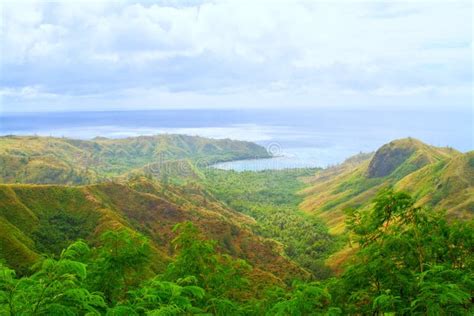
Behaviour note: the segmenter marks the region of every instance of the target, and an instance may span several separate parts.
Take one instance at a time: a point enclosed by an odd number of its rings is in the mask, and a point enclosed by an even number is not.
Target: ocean
[[[37,113],[0,113],[0,134],[55,136],[85,139],[91,139],[97,136],[115,138],[168,133],[177,134],[196,135],[213,138],[226,138],[251,141],[266,147],[277,158],[256,160],[236,161],[218,164],[217,168],[240,170],[254,170],[311,167],[324,167],[336,164],[359,152],[371,152],[391,140],[407,137],[414,137],[434,146],[449,146],[464,152],[473,149],[473,117],[471,111],[437,111],[377,110],[373,111],[353,110],[312,110],[296,109],[294,110],[164,110],[142,111],[71,112]]]

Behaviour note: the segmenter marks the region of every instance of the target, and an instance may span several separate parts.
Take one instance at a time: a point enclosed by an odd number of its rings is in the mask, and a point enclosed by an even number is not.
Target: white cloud
[[[183,5],[179,2],[133,3],[126,1],[2,2],[4,20],[1,33],[2,63],[3,70],[0,85],[5,90],[39,85],[43,91],[71,104],[74,97],[84,97],[95,103],[107,96],[112,104],[119,96],[129,98],[120,102],[122,106],[155,106],[154,98],[133,91],[159,91],[160,96],[166,93],[166,106],[188,102],[190,107],[202,106],[206,103],[236,106],[236,100],[247,102],[245,106],[288,106],[297,101],[309,106],[326,102],[337,105],[352,102],[352,98],[342,98],[350,94],[366,95],[366,101],[381,104],[372,97],[413,97],[416,102],[434,101],[426,96],[454,97],[442,91],[461,91],[455,96],[456,102],[471,102],[463,87],[472,85],[472,3],[468,1],[417,1],[405,2],[381,1],[373,2],[351,1],[245,1],[232,0]],[[11,95],[2,97],[3,108],[10,107]],[[448,99],[433,100],[440,104]]]
[[[39,98],[47,98],[54,99],[60,97],[59,95],[42,91],[42,88],[38,86],[24,86],[19,88],[0,88],[0,97],[8,97],[18,99],[33,99],[35,100]]]
[[[428,93],[435,91],[435,87],[431,86],[422,86],[405,88],[401,87],[390,87],[384,86],[386,87],[380,87],[371,92],[375,95],[380,96],[410,96]]]

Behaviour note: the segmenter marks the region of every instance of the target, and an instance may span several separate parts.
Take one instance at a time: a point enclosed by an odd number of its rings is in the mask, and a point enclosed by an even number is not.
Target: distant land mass
[[[405,109],[401,110],[391,109],[361,110],[320,108],[291,110],[287,109],[248,109],[234,110],[212,109],[180,110],[118,111],[22,113],[0,113],[0,135],[13,135],[66,137],[74,139],[91,140],[98,136],[116,139],[141,136],[151,136],[159,134],[185,134],[217,139],[227,138],[254,142],[266,148],[271,146],[276,147],[276,154],[282,157],[278,163],[280,167],[325,167],[343,162],[348,157],[361,152],[371,152],[394,139],[414,137],[433,145],[443,147],[448,145],[463,152],[473,150],[472,125],[472,114],[470,110],[451,109],[447,110],[434,109],[427,111]],[[224,166],[241,170],[273,168],[275,161],[259,161],[257,167],[244,163],[231,163]]]
[[[179,161],[186,167],[186,160],[205,166],[214,163],[233,160],[270,157],[265,148],[251,142],[239,141],[233,141],[228,139],[216,140],[196,136],[176,135],[159,135],[157,136],[147,136],[113,139],[98,137],[91,140],[81,140],[65,138],[26,136],[6,136],[0,137],[0,177],[2,183],[79,184],[91,183],[117,176],[144,168],[158,172],[168,163]]]

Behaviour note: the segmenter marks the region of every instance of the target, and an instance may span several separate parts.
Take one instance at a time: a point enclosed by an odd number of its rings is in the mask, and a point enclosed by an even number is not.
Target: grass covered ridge
[[[97,182],[129,172],[134,169],[146,167],[151,164],[155,164],[155,170],[163,167],[165,163],[182,159],[188,159],[196,164],[206,165],[212,163],[231,160],[254,158],[266,158],[270,156],[264,148],[251,142],[237,141],[226,139],[210,139],[196,136],[174,135],[159,135],[155,136],[144,136],[121,139],[96,138],[89,141],[63,138],[28,136],[0,136],[0,182],[5,183],[71,184],[84,184]]]
[[[450,148],[441,148],[430,146],[412,138],[408,138],[393,141],[383,146],[373,155],[355,161],[350,160],[336,167],[318,171],[312,178],[308,179],[309,186],[302,191],[304,198],[301,206],[306,212],[317,215],[325,221],[334,233],[344,233],[344,210],[351,207],[370,208],[370,202],[381,188],[393,186],[411,193],[423,204],[428,204],[438,208],[446,209],[452,216],[467,217],[472,217],[474,204],[472,199],[473,185],[472,181],[473,167],[469,162],[472,156],[472,152],[464,154]]]

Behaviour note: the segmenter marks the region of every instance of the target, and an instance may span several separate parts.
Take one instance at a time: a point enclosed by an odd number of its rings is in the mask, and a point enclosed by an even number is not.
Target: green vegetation
[[[161,174],[167,163],[180,160],[189,160],[198,165],[207,165],[211,163],[240,159],[257,158],[266,158],[270,156],[264,148],[253,143],[241,141],[233,141],[228,139],[216,140],[194,136],[176,135],[160,135],[156,136],[144,136],[122,139],[95,138],[89,141],[64,138],[21,136],[0,136],[0,183],[82,184],[103,181],[139,169],[147,167],[149,172]]]
[[[62,249],[66,248],[72,241],[82,238],[85,238],[92,233],[92,227],[86,227],[86,219],[66,213],[58,212],[55,214],[46,216],[41,218],[38,229],[33,232],[33,238],[37,243],[38,252],[55,254],[60,253]]]
[[[307,274],[301,268],[283,256],[277,244],[271,240],[263,239],[247,228],[252,222],[250,218],[226,207],[211,196],[206,196],[199,187],[192,185],[184,187],[168,184],[165,189],[159,183],[143,177],[121,184],[112,182],[85,186],[35,185],[0,185],[0,226],[0,258],[20,273],[27,273],[28,267],[35,262],[43,252],[55,258],[59,257],[62,247],[79,237],[94,243],[99,242],[100,234],[111,229],[125,228],[144,235],[151,241],[152,247],[154,269],[160,269],[169,263],[169,256],[173,255],[172,241],[174,237],[172,229],[175,224],[189,220],[209,238],[217,241],[217,247],[224,252],[247,261],[257,269],[264,270],[275,278],[276,283],[288,281],[295,277]],[[259,256],[254,255],[258,249]]]
[[[113,315],[178,315],[210,312],[217,315],[225,315],[229,312],[238,311],[245,300],[243,294],[249,284],[246,275],[251,268],[243,261],[235,260],[228,256],[217,254],[213,242],[203,239],[199,232],[189,221],[174,227],[181,233],[172,241],[178,252],[173,261],[162,274],[154,274],[151,270],[151,252],[148,240],[127,230],[109,231],[101,235],[101,244],[91,249],[84,241],[77,241],[63,251],[58,259],[46,259],[32,267],[33,274],[16,279],[15,272],[4,265],[0,265],[0,315],[98,315],[102,314]]]
[[[349,159],[341,165],[318,171],[315,176],[308,180],[309,186],[303,190],[305,198],[301,206],[304,211],[318,216],[329,226],[332,233],[343,234],[345,229],[344,220],[344,210],[351,207],[370,208],[370,203],[378,191],[384,188],[391,187],[409,192],[418,199],[420,204],[429,204],[438,209],[446,209],[451,216],[463,218],[472,218],[474,207],[474,169],[469,164],[469,157],[473,157],[473,152],[462,154],[450,148],[440,148],[427,145],[415,139],[408,138],[394,141],[382,146],[374,155],[362,157],[358,159]]]
[[[324,261],[330,253],[334,251],[339,246],[335,237],[330,235],[326,226],[321,220],[314,216],[303,213],[298,206],[302,201],[302,197],[297,194],[305,185],[300,178],[313,175],[316,169],[273,170],[257,172],[239,172],[210,169],[205,171],[206,181],[206,186],[219,200],[224,201],[230,208],[253,217],[257,223],[253,230],[262,236],[276,240],[281,243],[287,256],[294,260],[301,266],[308,270],[317,278],[327,277],[330,273],[329,269],[324,265]]]
[[[473,313],[472,295],[474,288],[473,221],[448,223],[443,213],[415,206],[415,201],[406,193],[387,190],[378,195],[370,212],[348,211],[347,223],[353,241],[360,249],[340,277],[309,283],[296,281],[289,287],[271,285],[256,293],[251,293],[256,281],[250,275],[252,268],[245,262],[217,252],[215,242],[205,239],[192,223],[186,222],[176,225],[174,229],[178,234],[171,243],[176,251],[171,262],[162,273],[153,273],[152,264],[151,245],[146,238],[124,229],[104,233],[99,244],[92,248],[83,241],[77,241],[63,251],[58,259],[44,259],[32,267],[32,274],[18,278],[12,269],[0,263],[0,314],[11,315],[196,315],[336,315],[356,314],[391,315],[468,315]]]
[[[466,315],[474,311],[471,301],[474,288],[473,269],[474,221],[448,223],[444,214],[427,208],[415,206],[415,200],[405,193],[388,190],[381,192],[374,200],[374,206],[368,213],[357,210],[348,211],[347,224],[353,238],[360,248],[355,257],[342,276],[337,289],[344,301],[337,301],[341,306],[345,305],[347,313],[380,314],[386,313],[432,315]]]
[[[0,181],[46,183],[54,184],[0,184],[0,315],[416,315],[472,315],[474,286],[474,183],[473,152],[463,154],[448,148],[436,148],[412,139],[398,140],[384,146],[374,154],[360,154],[333,168],[251,172],[239,172],[202,168],[210,162],[267,155],[261,147],[250,143],[168,135],[114,140],[100,138],[90,141],[33,137],[0,137]],[[91,182],[86,185],[64,185]]]

